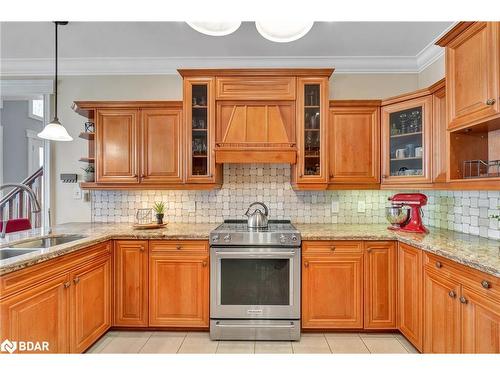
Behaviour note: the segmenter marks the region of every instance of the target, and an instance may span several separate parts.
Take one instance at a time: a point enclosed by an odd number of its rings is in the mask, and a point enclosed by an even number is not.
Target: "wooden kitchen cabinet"
[[[1,343],[6,339],[14,341],[48,342],[48,353],[69,353],[69,289],[70,283],[68,274],[64,274],[37,284],[22,292],[0,301],[0,315],[1,319],[0,330],[0,337]]]
[[[96,117],[96,183],[139,183],[138,145],[139,131],[139,112],[134,109],[98,109]]]
[[[351,101],[341,100],[330,101],[328,136],[329,174],[329,188],[344,188],[348,189],[357,188],[378,188],[380,181],[380,101],[373,101],[355,100]]]
[[[70,308],[71,317],[70,320],[70,351],[74,353],[79,353],[84,351],[90,346],[111,327],[111,254],[103,258],[95,260],[76,270],[71,273],[71,281],[73,285],[70,290],[71,295]]]
[[[144,327],[148,325],[148,295],[149,265],[148,244],[148,240],[116,240],[114,243],[114,315],[113,326],[137,326]]]
[[[432,125],[432,179],[433,183],[446,183],[448,164],[447,130],[446,113],[446,94],[445,79],[439,81],[430,88],[432,95],[432,106],[433,112]]]
[[[421,352],[423,351],[423,271],[422,250],[410,246],[399,242],[398,257],[398,289],[397,322],[397,326],[400,332]]]
[[[141,111],[142,120],[141,133],[141,149],[142,153],[141,178],[141,183],[172,184],[179,184],[183,182],[183,174],[184,170],[183,157],[183,134],[182,109],[161,109],[145,109]]]
[[[395,242],[389,241],[365,241],[364,262],[365,266],[364,271],[364,329],[391,329],[396,328],[396,309],[397,265],[397,246]]]
[[[500,22],[460,22],[436,43],[440,46],[445,47],[446,64],[447,108],[447,115],[448,129],[457,129],[489,121],[498,123],[500,119]]]
[[[362,242],[348,241],[303,241],[302,271],[302,327],[306,329],[355,328],[363,328],[363,247]]]
[[[418,93],[414,93],[394,99],[389,99],[382,102],[381,123],[382,128],[381,161],[382,187],[386,188],[431,186],[432,181],[431,164],[432,146],[431,138],[432,132],[432,95],[426,95],[418,97]]]
[[[297,189],[313,190],[326,189],[328,182],[328,154],[327,150],[328,128],[329,87],[328,77],[298,77],[297,82],[297,161],[296,165],[292,166],[292,185]]]
[[[209,323],[209,264],[208,243],[204,241],[150,241],[149,306],[149,326],[158,327],[208,328]]]

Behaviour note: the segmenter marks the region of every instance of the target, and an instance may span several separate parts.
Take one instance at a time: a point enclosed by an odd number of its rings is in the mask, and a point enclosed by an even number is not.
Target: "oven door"
[[[211,278],[210,317],[216,319],[300,319],[300,248],[222,248],[211,247]]]

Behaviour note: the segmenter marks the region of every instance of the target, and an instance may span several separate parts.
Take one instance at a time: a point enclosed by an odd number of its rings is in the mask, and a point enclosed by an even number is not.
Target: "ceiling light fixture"
[[[285,21],[281,22],[273,21],[259,21],[255,22],[258,32],[265,38],[274,42],[284,43],[297,40],[306,35],[313,26],[314,22],[300,21]]]
[[[215,36],[223,36],[228,35],[236,31],[240,27],[241,23],[240,21],[236,22],[187,22],[190,27],[199,32],[206,35]]]
[[[58,89],[57,91],[58,83],[58,25],[66,25],[69,23],[66,21],[55,21],[55,79],[54,83],[55,91],[55,108],[54,117],[52,121],[43,128],[42,132],[38,133],[38,137],[49,140],[60,141],[72,141],[73,139],[68,133],[66,129],[60,123],[57,115],[58,101]]]

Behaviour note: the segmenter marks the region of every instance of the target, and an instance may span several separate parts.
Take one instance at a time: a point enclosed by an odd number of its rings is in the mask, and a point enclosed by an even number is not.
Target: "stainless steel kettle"
[[[244,215],[248,217],[247,222],[248,228],[266,228],[268,225],[268,212],[269,214],[268,208],[264,203],[260,202],[253,202],[248,208]],[[261,205],[264,209],[264,213],[259,209],[255,209],[251,215],[249,210],[256,205]]]

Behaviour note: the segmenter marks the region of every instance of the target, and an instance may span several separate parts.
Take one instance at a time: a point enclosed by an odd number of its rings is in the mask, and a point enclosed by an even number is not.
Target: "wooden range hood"
[[[304,113],[299,110],[304,104],[303,95],[297,91],[297,79],[301,78],[330,76],[334,69],[185,69],[178,72],[184,77],[195,77],[212,78],[214,82],[215,110],[214,154],[216,164],[231,163],[284,163],[295,164],[297,160],[297,133],[298,113]]]

